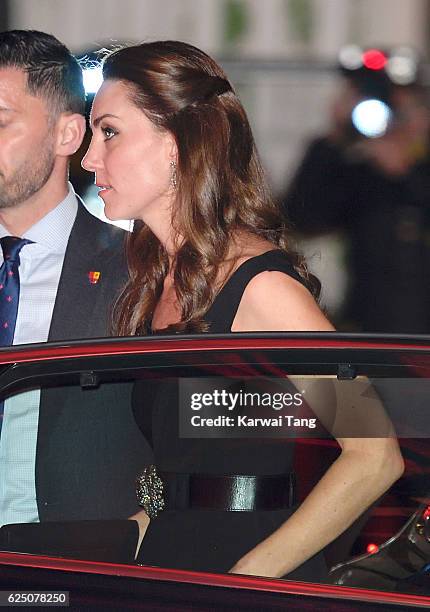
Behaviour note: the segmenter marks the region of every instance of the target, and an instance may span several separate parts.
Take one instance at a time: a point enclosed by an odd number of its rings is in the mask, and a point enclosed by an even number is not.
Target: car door
[[[12,413],[23,394],[36,389],[51,399],[48,414],[40,416],[37,454],[35,488],[52,507],[45,516],[39,499],[40,521],[6,522],[0,529],[2,588],[68,590],[80,603],[89,597],[99,602],[106,591],[113,606],[120,596],[129,607],[144,599],[160,606],[183,605],[186,597],[202,606],[250,607],[250,601],[269,609],[282,605],[325,608],[354,609],[355,600],[363,605],[428,605],[427,565],[430,561],[429,526],[429,451],[430,345],[423,339],[349,337],[330,334],[237,334],[226,337],[175,337],[72,342],[68,344],[36,345],[0,350],[0,395]],[[123,451],[115,454],[120,439],[130,442],[129,451],[142,442],[142,464],[151,458],[151,430],[145,411],[156,393],[173,382],[180,391],[171,407],[181,439],[230,440],[257,453],[267,444],[276,446],[281,454],[291,456],[296,501],[299,505],[340,452],[335,436],[382,437],[396,432],[407,468],[402,478],[337,539],[323,551],[329,570],[324,584],[279,580],[137,565],[135,557],[139,531],[136,521],[128,519],[135,500],[134,482],[125,488],[116,464],[134,466]],[[126,414],[124,429],[110,439],[100,424],[109,420],[115,424],[117,413]],[[144,386],[143,414],[132,405],[133,389]],[[107,487],[98,489],[90,484],[105,468]],[[108,517],[103,513],[113,496],[118,515]],[[56,464],[59,442],[60,438],[63,452]],[[347,408],[348,419],[338,421]],[[106,398],[120,398],[108,405]],[[51,489],[45,493],[47,479]]]

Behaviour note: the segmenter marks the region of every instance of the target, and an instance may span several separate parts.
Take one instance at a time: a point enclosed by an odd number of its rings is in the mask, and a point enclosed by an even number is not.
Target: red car
[[[430,484],[429,475],[430,453],[430,337],[352,336],[321,334],[235,334],[228,336],[199,336],[104,340],[11,347],[0,351],[0,401],[34,388],[56,389],[66,394],[74,387],[84,394],[96,393],[107,384],[132,384],[144,380],[160,384],[166,379],[177,379],[183,390],[180,408],[181,436],[272,437],[280,444],[294,444],[299,501],[303,499],[340,450],[330,433],[330,415],[320,413],[308,390],[318,384],[319,397],[331,392],[358,390],[363,398],[376,391],[375,406],[382,406],[396,430],[406,465],[404,476],[362,518],[324,551],[328,565],[333,568],[324,584],[139,566],[133,559],[137,541],[137,524],[133,521],[77,520],[53,521],[3,526],[0,530],[1,597],[11,605],[64,605],[120,609],[213,610],[240,609],[343,610],[391,610],[430,607],[430,528]],[[268,394],[273,400],[262,412],[254,406],[244,417],[258,421],[254,433],[240,431],[242,419],[228,425],[229,409],[218,415],[226,417],[212,424],[218,413],[196,404],[204,388],[208,394],[225,385],[251,390],[254,395]],[[359,419],[360,401],[353,429],[341,435],[384,435],[371,423]],[[194,395],[194,406],[184,401],[188,394]],[[100,543],[107,531],[112,535],[111,541]],[[298,409],[291,415],[293,403]]]

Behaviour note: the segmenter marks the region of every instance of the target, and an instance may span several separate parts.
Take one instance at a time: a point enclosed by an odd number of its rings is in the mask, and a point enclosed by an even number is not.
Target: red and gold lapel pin
[[[101,272],[99,271],[89,271],[88,274],[89,282],[92,284],[97,284],[100,278],[101,274]]]

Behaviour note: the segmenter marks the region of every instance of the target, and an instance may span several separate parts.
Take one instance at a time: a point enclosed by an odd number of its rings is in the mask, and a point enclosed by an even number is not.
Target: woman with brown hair
[[[317,305],[318,283],[307,271],[303,260],[291,249],[285,224],[269,193],[246,114],[224,72],[207,54],[189,44],[166,40],[119,49],[106,57],[103,67],[104,82],[95,99],[91,119],[93,137],[82,166],[95,173],[108,218],[136,220],[126,248],[131,276],[115,308],[115,331],[120,335],[141,335],[162,332],[328,331],[333,329]],[[148,412],[156,466],[163,472],[167,489],[193,486],[198,498],[199,487],[236,489],[243,475],[255,477],[254,490],[247,493],[251,498],[271,485],[274,475],[280,478],[275,506],[253,498],[244,502],[243,512],[231,511],[225,497],[215,498],[209,512],[192,505],[171,505],[150,522],[138,558],[143,563],[209,571],[229,571],[259,575],[319,579],[323,568],[314,555],[352,523],[401,474],[402,462],[395,439],[340,439],[341,455],[297,510],[282,493],[291,471],[291,451],[281,452],[279,445],[256,447],[252,440],[232,449],[228,440],[179,439],[177,413],[172,413],[174,402],[164,387],[160,396],[151,408],[142,396],[143,411]],[[138,517],[145,528],[150,519]]]

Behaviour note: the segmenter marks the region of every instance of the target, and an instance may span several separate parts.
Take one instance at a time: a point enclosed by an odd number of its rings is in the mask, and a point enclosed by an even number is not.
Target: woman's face
[[[99,195],[105,204],[105,214],[110,220],[127,219],[142,219],[151,226],[164,211],[170,210],[173,192],[171,182],[172,171],[170,162],[176,158],[176,148],[173,136],[169,132],[158,129],[129,99],[126,86],[120,81],[106,80],[95,97],[91,115],[92,141],[82,161],[82,166],[87,170],[95,173],[95,184],[100,187]]]

